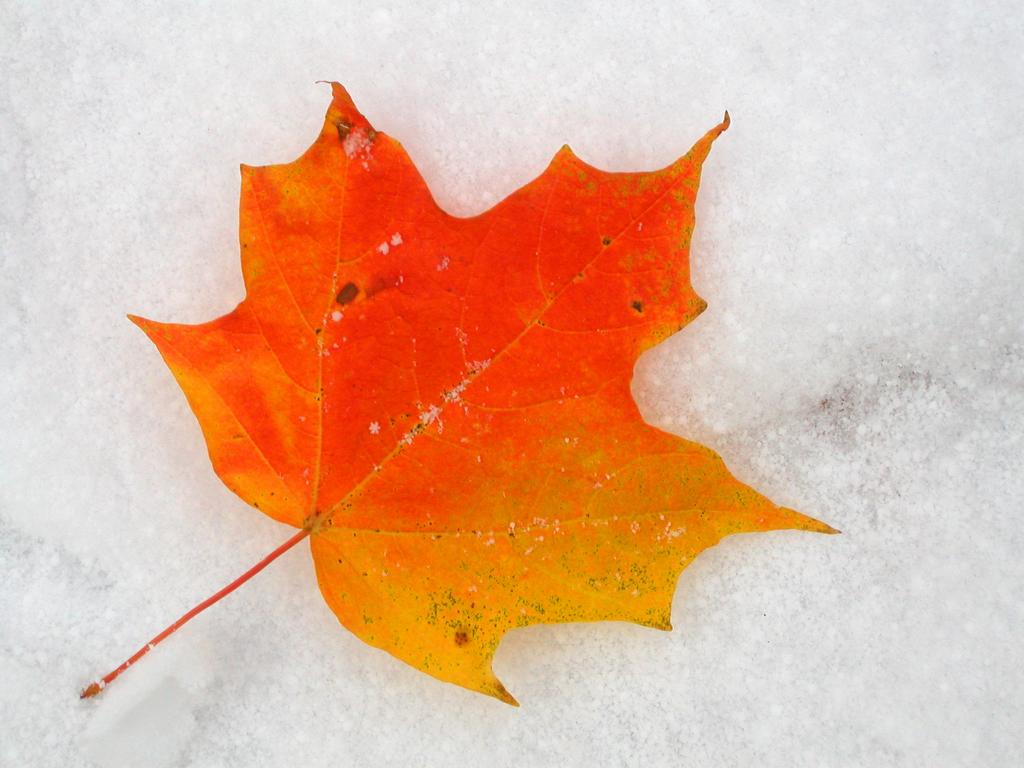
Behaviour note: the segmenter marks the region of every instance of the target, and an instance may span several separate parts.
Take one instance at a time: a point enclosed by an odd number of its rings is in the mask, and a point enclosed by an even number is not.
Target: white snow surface
[[[4,766],[927,766],[1017,766],[1024,751],[1024,300],[1024,58],[1024,17],[1017,2],[574,2],[226,2],[181,6],[149,2],[6,3],[0,28],[0,257],[0,763]],[[444,207],[463,216],[483,210],[540,172],[564,141],[589,162],[612,171],[661,168],[729,111],[734,121],[706,162],[692,256],[694,283],[710,307],[697,321],[640,360],[633,390],[650,422],[714,447],[756,489],[842,529],[835,538],[790,532],[732,538],[702,556],[680,579],[670,633],[619,623],[529,628],[507,636],[495,670],[524,705],[518,709],[437,681],[367,646],[340,627],[318,593],[307,546],[298,547],[160,647],[95,700],[79,701],[76,691],[284,540],[290,532],[237,500],[212,473],[198,426],[160,356],[124,313],[191,323],[228,312],[243,295],[237,247],[238,165],[291,161],[313,140],[330,96],[320,78],[341,80],[373,123],[402,141]]]

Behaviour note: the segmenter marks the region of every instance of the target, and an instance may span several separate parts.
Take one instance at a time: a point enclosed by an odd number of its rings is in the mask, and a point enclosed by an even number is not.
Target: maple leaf
[[[321,593],[342,624],[365,641],[442,680],[515,703],[492,671],[492,659],[507,630],[538,623],[620,620],[667,630],[678,575],[699,553],[729,534],[780,529],[834,532],[822,523],[772,502],[732,477],[717,453],[644,423],[629,391],[636,357],[695,318],[707,306],[690,285],[688,257],[701,165],[729,116],[668,168],[648,173],[608,173],[589,166],[564,146],[541,175],[480,216],[459,219],[441,210],[401,144],[371,126],[337,83],[322,131],[310,149],[292,164],[242,168],[240,237],[246,296],[234,311],[209,323],[185,326],[132,318],[157,345],[200,422],[216,473],[244,501],[299,531],[253,571],[308,535]],[[216,599],[219,593],[164,632],[172,631]]]

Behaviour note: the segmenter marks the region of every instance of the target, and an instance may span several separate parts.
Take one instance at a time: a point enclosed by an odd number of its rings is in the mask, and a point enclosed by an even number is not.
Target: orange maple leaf
[[[678,574],[701,552],[729,534],[780,529],[834,532],[829,526],[771,502],[733,477],[715,452],[645,424],[629,394],[636,357],[695,318],[707,306],[690,285],[688,257],[701,165],[729,116],[668,168],[648,173],[605,173],[585,163],[564,146],[540,176],[483,214],[462,219],[441,211],[401,144],[372,128],[341,86],[333,83],[333,99],[318,139],[292,164],[242,168],[240,237],[246,297],[232,312],[207,324],[182,325],[132,318],[157,345],[200,422],[216,473],[241,499],[299,532],[245,575],[153,639],[158,641],[308,535],[320,588],[339,621],[357,636],[437,678],[514,703],[492,671],[492,659],[506,631],[535,623],[622,620],[667,630]],[[91,696],[128,664],[84,691]]]

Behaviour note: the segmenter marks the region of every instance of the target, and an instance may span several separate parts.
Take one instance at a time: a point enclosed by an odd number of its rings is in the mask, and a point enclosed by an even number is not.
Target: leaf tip
[[[162,324],[143,317],[129,313],[125,317],[144,332],[148,336],[152,337],[152,332]]]
[[[553,163],[559,160],[574,161],[579,159],[568,143],[564,143],[555,154],[552,163]]]
[[[730,127],[731,123],[731,118],[728,110],[725,110],[722,120],[705,135],[704,140],[709,143],[716,139]]]
[[[501,685],[500,691],[496,696],[500,701],[513,707],[519,708],[522,705]]]
[[[369,123],[359,110],[351,96],[345,87],[337,81],[326,81],[322,80],[316,82],[330,85],[332,92],[332,100],[327,112],[327,122],[335,126],[339,131],[339,135],[346,134],[353,126],[358,124],[369,128]]]
[[[496,677],[492,674],[490,679],[485,685],[478,689],[481,692],[485,693],[513,707],[520,707],[519,703]]]
[[[661,612],[652,616],[649,615],[632,619],[634,623],[647,628],[668,632],[672,632],[673,628],[670,616],[671,612],[671,605],[667,604]]]
[[[696,300],[694,304],[694,317],[698,316],[708,309],[708,305],[707,301],[701,296],[696,296]]]
[[[784,507],[779,507],[780,512],[795,519],[790,522],[794,523],[790,526],[795,529],[831,535],[841,534],[841,531],[823,522],[805,515],[795,510]]]
[[[346,88],[337,81],[330,81],[330,85],[332,90],[332,96],[335,103],[339,106],[345,106],[355,108],[355,104]]]

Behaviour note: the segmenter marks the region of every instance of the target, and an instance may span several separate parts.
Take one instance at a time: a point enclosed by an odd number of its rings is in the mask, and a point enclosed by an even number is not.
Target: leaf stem
[[[239,577],[208,598],[191,609],[153,638],[119,666],[102,678],[91,683],[81,691],[80,698],[90,698],[98,694],[122,673],[144,656],[157,645],[193,618],[235,590],[261,571],[279,557],[308,536],[310,531],[304,528],[271,552]]]

